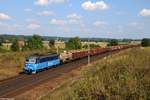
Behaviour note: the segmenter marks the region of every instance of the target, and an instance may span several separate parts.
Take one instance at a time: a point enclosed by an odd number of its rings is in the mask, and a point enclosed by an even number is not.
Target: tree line
[[[42,41],[44,40],[41,36],[37,35],[33,35],[32,37],[25,41],[25,45],[20,49],[17,39],[13,41],[11,48],[12,51],[21,51],[30,50],[43,49],[43,45]],[[70,50],[74,50],[84,48],[88,48],[88,45],[86,45],[82,46],[81,42],[82,40],[78,37],[73,37],[75,38],[70,38],[66,43],[66,48]],[[141,45],[144,47],[150,46],[150,39],[146,38],[144,38],[143,40],[142,38]],[[112,39],[108,41],[108,46],[115,46],[119,44],[119,40],[115,39]],[[49,43],[49,47],[52,48],[56,48],[54,47],[55,41],[56,40],[50,40]],[[90,44],[91,49],[92,48],[99,47],[98,45],[94,44]]]

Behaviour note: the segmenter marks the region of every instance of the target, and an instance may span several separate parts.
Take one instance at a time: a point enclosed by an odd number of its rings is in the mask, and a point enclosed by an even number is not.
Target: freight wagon
[[[72,57],[74,60],[77,59],[83,58],[87,56],[88,56],[88,51],[86,50],[84,51],[80,51],[74,52],[72,53]]]
[[[72,53],[70,52],[65,51],[61,53],[60,56],[61,63],[65,63],[70,61],[74,58],[72,58]]]

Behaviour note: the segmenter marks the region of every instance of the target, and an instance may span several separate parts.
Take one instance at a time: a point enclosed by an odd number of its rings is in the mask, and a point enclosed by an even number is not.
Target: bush
[[[142,39],[141,45],[144,47],[146,47],[150,46],[150,39],[146,38]]]
[[[10,50],[7,50],[0,46],[0,53],[10,52],[8,51]]]
[[[15,40],[12,45],[11,48],[12,51],[19,51],[20,49],[19,45],[17,41],[18,40]]]
[[[55,40],[50,40],[49,43],[49,47],[54,48],[55,42]]]
[[[130,50],[129,53],[127,53],[124,55],[117,58],[117,57],[112,59],[97,63],[95,67],[92,67],[84,73],[84,77],[86,77],[73,88],[73,92],[72,97],[77,97],[77,99],[82,98],[88,99],[92,99],[99,100],[100,98],[104,98],[109,99],[109,98],[114,99],[123,99],[130,100],[128,99],[136,100],[143,99],[147,100],[150,99],[150,80],[148,76],[150,75],[150,67],[149,69],[150,61],[150,52],[145,50]]]
[[[114,46],[118,45],[118,40],[114,39],[110,40],[110,41],[108,45],[109,46]]]
[[[25,48],[25,49],[28,48],[31,50],[40,49],[44,48],[43,47],[42,39],[41,36],[36,35],[32,35],[34,36],[30,39],[29,39]]]
[[[81,49],[82,46],[81,41],[79,37],[77,37],[73,38],[69,39],[69,40],[66,44],[67,48],[70,49]]]
[[[108,57],[105,59],[101,60],[95,64],[87,68],[83,71],[82,72],[82,79],[78,80],[77,82],[70,86],[70,89],[65,93],[58,95],[65,100],[150,100],[150,77],[149,79],[150,73],[150,50],[149,48],[143,49],[136,49],[134,48],[124,52]]]

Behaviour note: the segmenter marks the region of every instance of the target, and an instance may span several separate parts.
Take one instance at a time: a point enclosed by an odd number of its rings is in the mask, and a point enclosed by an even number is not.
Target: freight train
[[[66,52],[66,51],[62,53],[58,54],[54,53],[52,54],[40,55],[38,54],[32,55],[26,58],[25,64],[23,70],[24,73],[35,73],[39,72],[39,71],[44,69],[48,69],[61,64],[64,63],[75,60],[83,58],[88,56],[88,55],[92,56],[108,52],[119,50],[130,48],[137,47],[140,45],[119,45],[117,46],[112,46],[104,48],[100,48],[100,47],[90,49],[90,51],[86,50],[74,51]]]

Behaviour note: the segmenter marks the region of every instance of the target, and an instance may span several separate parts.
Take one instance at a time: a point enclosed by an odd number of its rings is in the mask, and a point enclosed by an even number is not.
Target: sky
[[[39,34],[37,35],[48,36],[73,37],[76,36],[85,37],[108,38],[128,38],[137,39],[146,38],[150,38],[150,0],[0,0],[0,34],[28,35]]]

